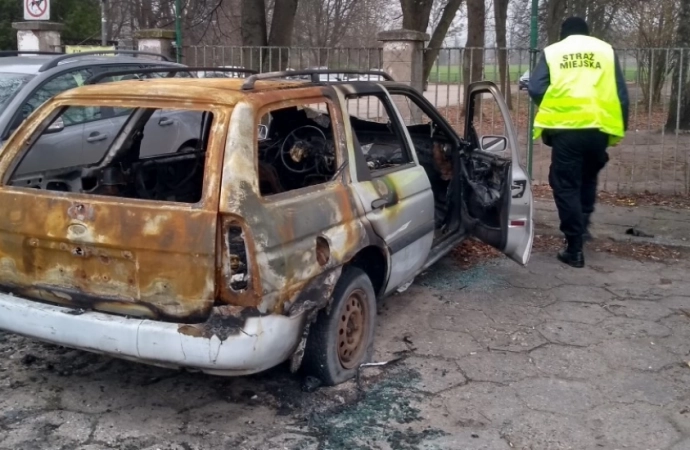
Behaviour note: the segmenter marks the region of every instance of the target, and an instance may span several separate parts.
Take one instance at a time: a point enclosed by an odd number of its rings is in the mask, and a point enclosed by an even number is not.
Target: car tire
[[[363,270],[353,267],[346,267],[343,272],[334,290],[330,307],[322,309],[318,314],[316,321],[311,325],[301,367],[304,374],[318,378],[323,385],[333,386],[353,378],[356,374],[359,366],[370,359],[372,354],[376,319],[376,298],[371,281]]]

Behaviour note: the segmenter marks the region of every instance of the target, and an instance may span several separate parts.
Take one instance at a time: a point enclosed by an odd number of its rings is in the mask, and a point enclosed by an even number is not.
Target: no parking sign
[[[24,20],[50,20],[50,0],[24,0]]]

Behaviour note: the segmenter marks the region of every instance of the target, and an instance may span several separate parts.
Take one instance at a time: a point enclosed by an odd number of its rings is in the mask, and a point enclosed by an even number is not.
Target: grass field
[[[431,83],[460,83],[463,81],[462,76],[462,68],[457,65],[435,65],[432,69],[429,79]],[[484,70],[484,75],[482,79],[495,82],[499,81],[499,68],[497,64],[486,64]],[[514,64],[509,66],[509,74],[511,81],[516,82],[528,69],[528,64]],[[637,79],[637,68],[626,68],[625,71],[626,80],[633,81]]]

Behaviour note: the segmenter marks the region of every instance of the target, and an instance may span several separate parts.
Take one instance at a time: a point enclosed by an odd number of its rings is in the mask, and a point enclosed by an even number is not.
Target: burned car
[[[285,362],[332,385],[349,379],[371,354],[378,299],[402,289],[464,239],[474,235],[523,265],[529,260],[533,238],[532,197],[529,180],[517,157],[517,135],[496,85],[486,82],[470,85],[465,135],[461,137],[418,91],[398,82],[355,82],[285,81],[286,73],[254,75],[244,80],[165,78],[84,86],[61,94],[44,104],[12,135],[0,157],[0,203],[5,211],[0,221],[0,329],[70,347],[158,365],[224,375],[256,373]],[[112,108],[128,116],[106,150],[83,161],[69,156],[62,166],[38,171],[24,170],[48,139],[54,155],[73,154],[72,144],[53,139],[52,125],[67,116],[94,108]],[[167,148],[164,141],[147,139],[147,125],[160,119],[165,110],[195,116],[195,138],[181,150]],[[492,97],[504,122],[505,135],[480,135],[477,107]],[[81,131],[84,143],[90,136],[85,125]]]

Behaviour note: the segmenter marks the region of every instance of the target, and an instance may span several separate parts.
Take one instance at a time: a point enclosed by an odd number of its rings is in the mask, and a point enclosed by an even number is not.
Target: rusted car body
[[[506,135],[487,139],[472,133],[461,139],[420,95],[403,84],[366,82],[331,84],[284,81],[257,81],[248,87],[242,80],[172,78],[142,81],[127,81],[82,87],[56,96],[30,117],[9,140],[0,156],[0,328],[62,345],[163,366],[187,368],[216,374],[237,375],[259,372],[291,359],[296,369],[303,355],[309,326],[319,311],[326,311],[343,271],[355,266],[366,273],[378,298],[404,286],[472,233],[526,265],[533,238],[532,203],[529,181],[517,161],[517,137],[501,100],[501,113],[507,118]],[[52,122],[73,108],[116,107],[133,112],[99,162],[28,174],[21,170],[22,160],[48,131]],[[200,113],[199,146],[187,153],[141,158],[142,129],[161,109]],[[394,96],[408,97],[432,120],[428,124],[408,125]],[[353,102],[376,99],[388,113],[385,120],[361,118]],[[494,85],[487,83],[471,86],[471,95],[500,97]],[[371,155],[377,149],[384,153],[395,146],[395,154],[386,161]],[[487,145],[498,145],[504,156],[481,150]],[[260,126],[268,127],[267,137],[258,135]]]

